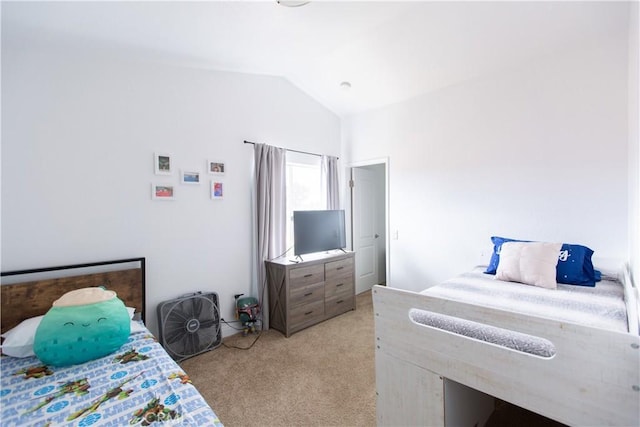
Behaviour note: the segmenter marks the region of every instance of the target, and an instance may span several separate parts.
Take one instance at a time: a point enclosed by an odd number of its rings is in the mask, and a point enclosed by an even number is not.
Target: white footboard
[[[375,286],[373,292],[376,338],[377,415],[379,425],[445,425],[442,377],[452,380],[569,425],[592,426],[614,425],[623,426],[640,426],[640,338],[634,334],[615,332],[468,304],[386,287]],[[550,357],[541,357],[420,324],[410,319],[410,309],[425,310],[534,336],[552,342],[556,353]]]

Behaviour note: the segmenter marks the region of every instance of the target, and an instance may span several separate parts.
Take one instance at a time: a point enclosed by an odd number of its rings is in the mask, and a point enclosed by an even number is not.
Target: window
[[[291,248],[294,242],[293,233],[293,211],[300,210],[318,210],[325,209],[325,205],[322,200],[321,159],[319,156],[288,152],[286,163],[286,201],[287,227],[286,232],[287,248]]]

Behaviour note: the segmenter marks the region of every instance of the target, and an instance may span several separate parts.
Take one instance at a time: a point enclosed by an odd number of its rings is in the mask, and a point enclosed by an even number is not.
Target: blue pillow
[[[496,273],[500,258],[500,253],[502,244],[506,242],[530,242],[525,240],[519,240],[494,236],[492,236],[491,239],[494,245],[493,252],[489,263],[485,273],[490,274],[496,274]]]
[[[556,281],[559,283],[586,286],[595,286],[595,282],[600,281],[601,277],[600,272],[594,269],[591,258],[594,251],[587,247],[581,245],[569,244],[563,243],[556,268]],[[529,242],[526,240],[519,240],[494,236],[490,238],[494,244],[494,248],[491,259],[485,273],[490,274],[495,274],[499,263],[501,245],[506,242]]]

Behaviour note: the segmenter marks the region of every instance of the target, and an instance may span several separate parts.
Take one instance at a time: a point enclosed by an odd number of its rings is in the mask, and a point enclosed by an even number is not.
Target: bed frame
[[[377,425],[411,425],[432,426],[461,425],[452,418],[455,413],[472,410],[474,406],[458,401],[447,393],[447,383],[454,382],[569,425],[605,425],[640,426],[640,339],[638,332],[637,288],[632,287],[627,273],[624,281],[630,328],[630,333],[616,332],[581,325],[479,306],[382,286],[373,286],[376,343]],[[556,354],[548,358],[532,355],[414,322],[408,312],[413,308],[439,313],[531,335],[548,340],[555,346]],[[488,416],[484,407],[470,425],[483,424]]]
[[[65,293],[77,289],[88,287],[104,286],[108,289],[116,292],[119,298],[123,300],[126,306],[135,307],[136,313],[140,313],[141,320],[145,320],[145,258],[142,257],[80,264],[4,272],[0,273],[2,280],[0,300],[1,317],[0,324],[3,333],[28,318],[44,314],[51,308],[53,302]],[[21,283],[5,284],[9,280],[13,281],[17,280]],[[42,277],[37,279],[33,277]]]

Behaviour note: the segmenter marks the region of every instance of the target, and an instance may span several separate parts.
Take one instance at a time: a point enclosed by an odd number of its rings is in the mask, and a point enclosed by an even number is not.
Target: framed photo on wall
[[[174,200],[175,194],[175,190],[173,184],[156,183],[152,183],[152,199],[157,200]]]
[[[216,199],[222,199],[224,194],[223,187],[223,183],[218,181],[213,181],[212,179],[210,186],[210,188],[211,198],[215,200]]]
[[[223,175],[225,172],[225,163],[221,161],[212,160],[208,160],[207,163],[207,170],[209,174],[218,175]]]
[[[167,153],[159,153],[157,151],[154,155],[154,171],[156,175],[172,175],[172,156]]]
[[[199,185],[201,181],[200,180],[200,172],[193,171],[189,171],[181,170],[180,177],[181,175],[181,181],[179,181],[183,184],[195,185]]]

